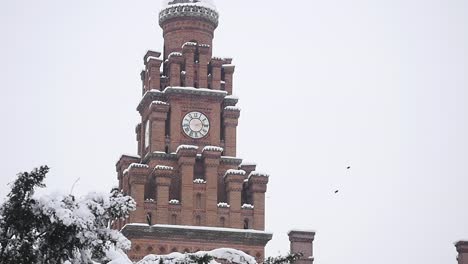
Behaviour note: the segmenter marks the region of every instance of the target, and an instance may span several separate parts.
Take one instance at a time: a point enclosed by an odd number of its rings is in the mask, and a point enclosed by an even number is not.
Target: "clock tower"
[[[264,248],[273,235],[265,232],[265,195],[269,176],[256,171],[256,164],[245,162],[236,155],[237,129],[240,110],[237,106],[238,100],[233,94],[233,76],[235,68],[230,58],[213,57],[212,52],[214,33],[218,25],[218,11],[210,0],[167,0],[159,14],[159,25],[163,28],[164,52],[148,51],[144,58],[144,69],[141,73],[142,87],[142,97],[137,107],[142,120],[136,127],[136,137],[138,144],[138,156],[122,155],[116,165],[120,188],[136,200],[137,208],[126,221],[119,222],[115,227],[121,230],[132,242],[132,248],[128,255],[135,261],[149,254],[167,254],[173,252],[191,252],[226,247],[242,250],[260,260],[264,258]]]

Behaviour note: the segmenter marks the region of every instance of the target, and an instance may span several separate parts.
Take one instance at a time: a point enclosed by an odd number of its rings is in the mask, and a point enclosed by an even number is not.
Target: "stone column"
[[[245,171],[239,170],[228,170],[225,175],[224,178],[225,183],[228,202],[230,206],[230,217],[229,215],[230,223],[230,227],[234,228],[243,229],[243,221],[241,218],[241,201],[243,185],[245,178]]]
[[[184,61],[184,59],[181,53],[180,53],[175,52],[170,54],[168,59],[169,61],[169,68],[170,86],[174,87],[178,87],[181,86],[181,66]]]
[[[183,148],[179,147],[177,151],[179,169],[179,173],[181,178],[181,203],[182,207],[181,216],[181,225],[193,225],[193,204],[194,172],[194,168],[197,152],[198,147],[192,145],[191,148]]]
[[[208,45],[200,44],[199,47],[199,61],[198,80],[199,88],[207,88],[208,86],[208,65],[211,58],[210,55],[210,46]]]
[[[130,214],[129,223],[147,223],[146,218],[144,206],[145,185],[149,174],[148,165],[138,164],[134,167],[132,163],[125,173],[128,173],[130,189],[130,194],[134,199],[137,205],[136,210]]]
[[[151,141],[150,148],[150,153],[157,151],[165,152],[166,143],[166,120],[168,117],[168,113],[170,109],[169,105],[166,103],[158,101],[155,101],[150,105],[149,116],[151,124],[150,143]]]
[[[456,249],[458,253],[457,260],[458,260],[458,264],[468,264],[468,241],[460,241],[455,244]]]
[[[169,213],[168,209],[169,205],[169,191],[171,183],[171,178],[173,175],[173,168],[166,166],[159,166],[159,165],[155,167],[153,175],[155,177],[156,187],[156,202],[157,207],[156,216],[156,224],[169,224]]]
[[[217,217],[218,191],[218,169],[220,162],[221,153],[223,152],[223,149],[218,147],[205,147],[202,152],[202,156],[204,160],[205,173],[206,187],[206,226],[217,226],[218,222]]]
[[[267,190],[267,186],[269,179],[268,175],[255,172],[251,172],[248,179],[249,188],[252,194],[252,198],[254,207],[253,225],[253,229],[258,230],[265,230],[265,194]]]
[[[226,65],[223,65],[222,68],[224,72],[225,90],[226,91],[227,91],[229,95],[232,95],[233,91],[233,75],[235,70],[235,66],[230,64]]]
[[[211,87],[213,90],[220,90],[221,88],[221,68],[223,61],[221,58],[214,58],[212,59],[211,60],[211,72],[212,76]]]
[[[195,66],[194,66],[196,47],[197,43],[188,42],[183,45],[183,55],[185,59],[185,69],[186,73],[185,78],[185,86],[188,87],[194,87],[195,77]]]
[[[303,257],[294,263],[301,264],[312,264],[314,259],[313,256],[313,243],[315,236],[315,232],[311,231],[301,231],[293,230],[288,233],[290,244],[290,253],[302,253]]]
[[[236,155],[237,136],[237,132],[238,120],[240,116],[240,110],[234,107],[226,107],[223,112],[224,124],[223,124],[225,139],[225,149],[224,155],[227,156],[235,157]]]

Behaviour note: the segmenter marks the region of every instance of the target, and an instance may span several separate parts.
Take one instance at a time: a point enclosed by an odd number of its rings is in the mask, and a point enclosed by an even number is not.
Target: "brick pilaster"
[[[185,72],[186,70],[185,79],[185,86],[188,87],[194,87],[195,79],[195,64],[194,66],[195,61],[196,43],[194,43],[188,42],[183,45],[183,55],[185,59]]]
[[[223,128],[224,126],[225,142],[225,151],[224,155],[226,156],[230,156],[234,157],[236,156],[237,138],[237,132],[238,120],[240,116],[240,112],[239,110],[231,109],[224,109],[223,113],[224,121]]]
[[[218,58],[213,58],[210,63],[211,65],[211,72],[212,76],[211,83],[211,88],[214,90],[220,90],[221,88],[221,67],[224,61],[222,59]]]
[[[149,117],[151,126],[150,141],[151,142],[150,147],[150,153],[157,151],[161,151],[161,152],[165,151],[166,141],[165,143],[166,133],[166,120],[168,117],[168,113],[170,108],[168,104],[160,102],[155,102],[150,105],[150,113]]]
[[[198,80],[199,88],[207,88],[208,86],[208,65],[211,58],[210,51],[210,46],[201,44],[203,45],[199,45],[199,61]]]
[[[203,150],[202,155],[204,162],[205,171],[206,189],[206,226],[217,226],[218,222],[217,215],[217,210],[218,196],[217,198],[218,190],[218,166],[219,168],[221,154],[223,150],[220,148],[212,148],[208,147]]]
[[[169,224],[169,213],[168,209],[169,205],[169,190],[171,183],[171,178],[174,172],[172,167],[162,166],[156,166],[153,173],[156,181],[156,202],[157,206],[156,223],[159,224]]]
[[[224,177],[226,188],[228,202],[230,206],[230,217],[229,215],[230,223],[230,227],[233,228],[239,228],[239,229],[243,228],[243,222],[241,218],[241,201],[243,185],[245,178],[245,171],[240,171],[230,170],[226,172]]]
[[[169,68],[170,86],[175,87],[181,86],[181,66],[184,61],[183,57],[181,53],[174,53],[170,54],[168,59],[169,61]]]
[[[253,203],[254,207],[253,224],[253,229],[258,230],[265,230],[265,194],[267,190],[267,186],[269,179],[269,175],[262,174],[255,172],[251,172],[248,179],[249,188],[252,193]]]
[[[225,90],[226,91],[227,91],[229,95],[232,95],[233,91],[233,75],[235,70],[235,66],[233,65],[223,65],[222,68],[224,72]]]
[[[197,146],[192,149],[187,149],[179,148],[177,152],[179,169],[179,173],[181,177],[181,202],[182,206],[181,217],[181,225],[193,225],[193,207],[194,169],[195,161],[197,153]]]
[[[136,210],[130,214],[129,223],[146,223],[146,219],[144,205],[145,186],[149,172],[148,167],[140,163],[136,168],[131,165],[124,174],[128,174],[129,180],[129,184],[130,194],[134,199],[137,205]]]

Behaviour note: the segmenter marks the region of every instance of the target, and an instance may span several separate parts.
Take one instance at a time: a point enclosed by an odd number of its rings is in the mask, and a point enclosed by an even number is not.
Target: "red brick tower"
[[[264,258],[264,247],[273,235],[265,232],[265,193],[267,189],[268,175],[256,172],[256,165],[243,163],[242,159],[236,157],[236,132],[240,111],[236,106],[238,99],[232,95],[234,66],[231,59],[212,57],[212,47],[214,32],[218,24],[218,11],[208,0],[169,0],[159,15],[159,23],[163,30],[164,40],[164,54],[150,50],[144,57],[145,68],[141,75],[143,84],[142,97],[137,109],[141,116],[141,123],[137,125],[138,156],[123,155],[116,164],[120,188],[137,200],[137,209],[126,222],[120,222],[117,227],[132,241],[132,250],[128,253],[132,259],[137,260],[149,254],[166,254],[172,252],[191,252],[226,247],[239,249],[260,259]]]

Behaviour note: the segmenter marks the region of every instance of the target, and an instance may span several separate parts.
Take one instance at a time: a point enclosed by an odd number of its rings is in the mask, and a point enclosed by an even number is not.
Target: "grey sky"
[[[455,250],[451,242],[468,237],[467,185],[468,140],[468,0],[381,0],[273,1],[217,0],[221,21],[215,38],[214,55],[233,58],[237,68],[235,76],[235,94],[239,96],[242,109],[239,131],[239,156],[259,164],[259,169],[271,173],[267,204],[267,229],[276,233],[266,252],[271,255],[288,250],[287,231],[293,227],[318,230],[315,247],[316,264],[366,264],[455,263]],[[48,191],[69,191],[75,180],[81,178],[73,193],[81,194],[91,191],[107,191],[116,184],[115,163],[120,153],[136,153],[134,128],[138,120],[136,106],[140,98],[139,72],[142,67],[142,57],[147,49],[162,50],[162,34],[156,20],[161,1],[86,0],[76,1],[50,0],[0,0],[0,40],[1,120],[0,141],[2,166],[0,196],[4,197],[8,190],[6,184],[14,179],[16,173],[43,164],[49,164],[53,169],[47,180]]]

